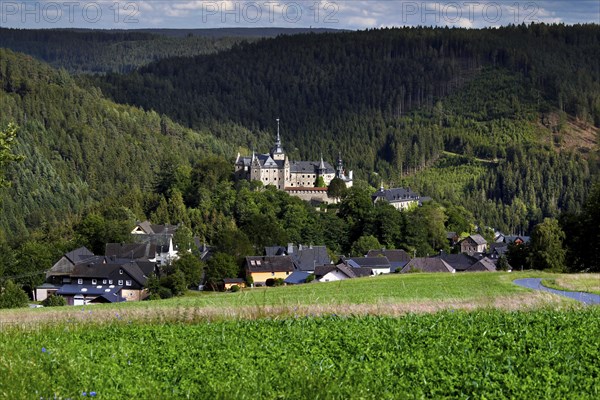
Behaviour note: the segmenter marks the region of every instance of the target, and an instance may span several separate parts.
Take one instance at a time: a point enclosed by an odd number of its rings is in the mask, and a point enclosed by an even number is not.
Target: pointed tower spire
[[[320,164],[319,168],[320,170],[324,170],[326,169],[325,166],[322,153],[321,154]]]
[[[277,123],[277,136],[276,143],[279,147],[281,146],[280,131],[280,119],[278,118],[276,119]]]
[[[276,119],[277,123],[277,135],[275,144],[271,151],[271,156],[272,156],[274,160],[283,160],[285,157],[284,151],[281,143],[280,132],[280,119],[278,118]]]

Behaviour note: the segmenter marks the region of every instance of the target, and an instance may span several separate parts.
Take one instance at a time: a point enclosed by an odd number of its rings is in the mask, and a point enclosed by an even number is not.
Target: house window
[[[253,267],[254,266],[256,265],[256,261],[255,260],[251,260],[250,263]]]
[[[119,271],[119,274],[123,274],[123,270],[121,268]]]
[[[286,271],[286,276],[290,274],[289,271]]]
[[[261,265],[261,261],[259,260],[257,260],[256,263],[256,265],[260,266]]]
[[[83,278],[82,280],[81,278],[77,280],[77,283],[80,285],[84,284],[83,283]]]
[[[97,285],[97,280],[96,279],[92,279],[92,285]]]
[[[123,285],[123,280],[118,280],[118,285],[121,286]]]
[[[275,276],[275,273],[273,272],[270,274],[273,276]]]
[[[105,278],[102,282],[103,284],[107,284],[107,280]]]
[[[113,284],[113,280],[108,280],[108,284],[111,285]]]
[[[125,284],[127,285],[125,286],[132,286],[132,281],[130,280],[126,280]]]

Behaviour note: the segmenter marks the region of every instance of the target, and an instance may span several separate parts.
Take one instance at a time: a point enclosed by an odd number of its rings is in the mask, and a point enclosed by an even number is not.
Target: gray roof
[[[151,224],[150,221],[142,221],[144,222],[139,222],[135,225],[138,227],[146,234],[151,235],[157,234],[166,235],[170,235],[174,234],[178,227],[177,225],[173,225],[165,224],[163,225]]]
[[[321,278],[331,272],[336,270],[347,276],[349,278],[355,278],[359,277],[370,276],[373,274],[371,268],[355,268],[349,267],[342,263],[337,265],[329,265],[319,266],[315,268],[315,275],[317,278]]]
[[[305,283],[307,278],[311,275],[311,273],[304,271],[295,271],[285,279],[285,283],[288,284],[300,284]]]
[[[317,265],[323,265],[330,264],[331,262],[326,246],[311,246],[309,247],[304,247],[300,250],[295,251],[291,256],[297,269],[303,271],[313,271]]]
[[[294,161],[290,163],[290,169],[291,173],[304,173],[315,174],[319,172],[321,161]],[[324,173],[329,174],[334,174],[335,170],[328,162],[324,162],[325,169]]]
[[[391,268],[391,265],[387,257],[356,257],[358,258],[353,258],[346,260],[348,265],[354,268],[364,268],[362,267],[379,269],[386,268]]]
[[[85,262],[85,260],[91,258],[89,257],[94,257],[94,255],[90,250],[85,247],[81,247],[79,248],[74,250],[70,252],[65,254],[64,257],[65,257],[74,264],[80,263],[81,262]]]
[[[405,263],[411,260],[410,255],[406,251],[399,249],[392,249],[388,250],[385,249],[381,250],[371,250],[367,253],[367,257],[379,257],[383,256],[387,258],[392,266],[396,263],[400,263],[404,262]]]
[[[452,254],[442,253],[442,254],[431,257],[434,258],[440,258],[452,267],[458,271],[463,271],[467,269],[477,262],[478,260],[477,258],[464,254]]]
[[[306,271],[314,271],[316,265],[321,265],[330,264],[331,262],[326,246],[302,246],[304,245],[297,246],[289,244],[288,247],[278,246],[273,246],[265,247],[265,254],[270,257],[277,256],[282,256],[286,255],[290,256],[297,270]]]
[[[440,258],[413,258],[401,271],[401,273],[406,273],[412,270],[418,270],[424,272],[454,272],[454,269],[450,265]]]
[[[250,256],[246,258],[246,263],[245,265],[248,272],[293,272],[294,266],[292,259],[288,256],[275,256],[271,257],[265,256]]]
[[[384,199],[388,202],[392,203],[393,202],[414,201],[419,200],[420,196],[416,193],[410,190],[410,188],[393,188],[389,189],[380,189],[372,195],[373,202],[379,199]]]
[[[128,244],[118,243],[107,243],[105,254],[108,258],[112,256],[119,258],[136,259],[151,259],[156,257],[156,245],[148,242],[149,243],[132,243]]]
[[[474,264],[465,271],[471,272],[478,271],[489,271],[491,272],[496,271],[496,267],[495,263],[491,260],[489,258],[485,257]]]
[[[475,244],[479,245],[483,245],[488,243],[487,242],[480,234],[473,234],[475,235],[471,235],[465,239],[463,240],[468,240],[468,239],[472,240]]]
[[[70,284],[68,285],[63,285],[57,292],[58,295],[67,295],[104,296],[108,301],[113,302],[119,302],[125,300],[117,294],[122,288],[122,286],[108,285],[78,285]]]

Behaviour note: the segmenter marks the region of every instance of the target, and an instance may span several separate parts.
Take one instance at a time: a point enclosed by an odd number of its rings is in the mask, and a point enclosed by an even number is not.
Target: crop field
[[[101,325],[71,321],[25,328],[13,327],[5,329],[0,337],[0,398],[35,399],[94,397],[100,399],[163,399],[190,398],[235,399],[280,398],[293,399],[496,398],[556,399],[561,398],[600,398],[600,307],[590,307],[568,310],[507,311],[491,310],[467,311],[446,311],[428,314],[408,314],[399,318],[374,316],[335,316],[223,320],[219,321],[172,322],[161,324],[130,321],[117,315]]]

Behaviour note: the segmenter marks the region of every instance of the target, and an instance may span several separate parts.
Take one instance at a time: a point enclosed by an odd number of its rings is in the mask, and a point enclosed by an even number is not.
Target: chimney
[[[287,250],[288,255],[293,254],[293,243],[288,243]]]

